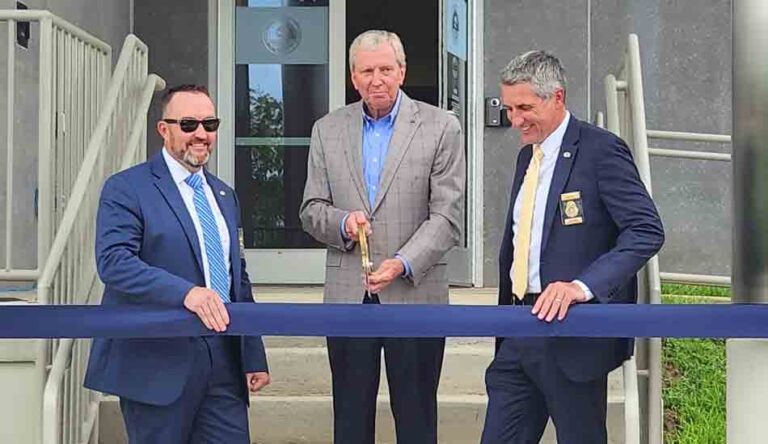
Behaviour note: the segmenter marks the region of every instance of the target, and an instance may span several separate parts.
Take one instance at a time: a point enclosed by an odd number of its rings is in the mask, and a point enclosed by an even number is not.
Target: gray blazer
[[[327,245],[326,276],[324,300],[331,303],[360,303],[363,295],[360,250],[356,242],[344,242],[340,232],[341,221],[348,212],[362,210],[369,215],[373,230],[369,240],[374,268],[398,253],[408,261],[413,271],[412,279],[397,279],[379,294],[382,303],[448,303],[448,283],[444,255],[461,240],[465,192],[465,163],[462,133],[458,120],[442,109],[411,99],[401,92],[402,98],[381,176],[379,190],[373,207],[369,206],[362,168],[362,101],[351,104],[330,113],[317,121],[313,127],[309,154],[307,179],[300,214],[304,230],[319,241]]]

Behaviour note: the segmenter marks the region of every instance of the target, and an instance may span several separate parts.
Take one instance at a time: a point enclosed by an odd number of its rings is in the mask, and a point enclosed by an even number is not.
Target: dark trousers
[[[544,431],[548,418],[552,417],[559,444],[598,444],[607,442],[606,419],[607,375],[595,380],[584,382],[576,382],[568,379],[557,364],[551,348],[549,338],[506,338],[502,342],[495,358],[486,371],[486,385],[489,399],[481,444],[518,444],[538,443]]]
[[[244,374],[242,374],[236,338],[219,336],[196,339],[194,363],[180,398],[168,406],[151,405],[120,398],[120,404],[130,444],[162,443],[166,444],[199,443],[250,443],[248,424]]]
[[[437,443],[437,392],[446,341],[442,338],[334,338],[328,337],[327,342],[332,376],[334,419],[334,444],[373,444],[375,440],[375,427],[376,407],[381,367],[381,351],[383,347],[390,394],[390,403],[394,417],[398,444],[424,444]]]

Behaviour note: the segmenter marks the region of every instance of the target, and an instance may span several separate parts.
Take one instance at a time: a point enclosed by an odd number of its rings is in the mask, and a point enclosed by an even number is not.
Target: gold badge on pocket
[[[584,222],[583,207],[580,191],[578,191],[561,194],[560,209],[562,224],[566,226],[581,224]]]

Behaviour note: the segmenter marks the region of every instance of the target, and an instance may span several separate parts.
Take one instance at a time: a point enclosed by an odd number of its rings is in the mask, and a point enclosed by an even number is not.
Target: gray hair
[[[406,63],[406,58],[404,49],[401,41],[396,33],[380,30],[369,30],[362,33],[356,37],[350,46],[349,53],[349,65],[350,71],[354,71],[355,59],[359,50],[374,50],[383,44],[389,44],[394,50],[397,62],[400,67],[405,67]]]
[[[501,73],[501,84],[512,86],[521,83],[530,83],[534,88],[535,94],[543,99],[549,99],[559,87],[566,91],[566,80],[565,71],[559,59],[553,55],[543,51],[533,50],[518,56],[511,60]]]

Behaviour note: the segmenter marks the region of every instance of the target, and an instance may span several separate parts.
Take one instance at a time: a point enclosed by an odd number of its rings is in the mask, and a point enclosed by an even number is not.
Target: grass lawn
[[[708,444],[725,443],[726,431],[726,414],[725,407],[726,385],[726,360],[724,339],[663,339],[662,361],[664,368],[663,394],[664,404],[665,442],[671,444]],[[731,289],[720,287],[705,287],[669,284],[663,284],[663,302],[669,304],[711,303],[711,299],[673,296],[667,295],[696,295],[728,297]]]
[[[665,283],[662,286],[662,295],[681,295],[698,296],[721,297],[731,298],[731,288],[729,287],[693,285]],[[703,303],[701,302],[688,302],[691,303]]]

